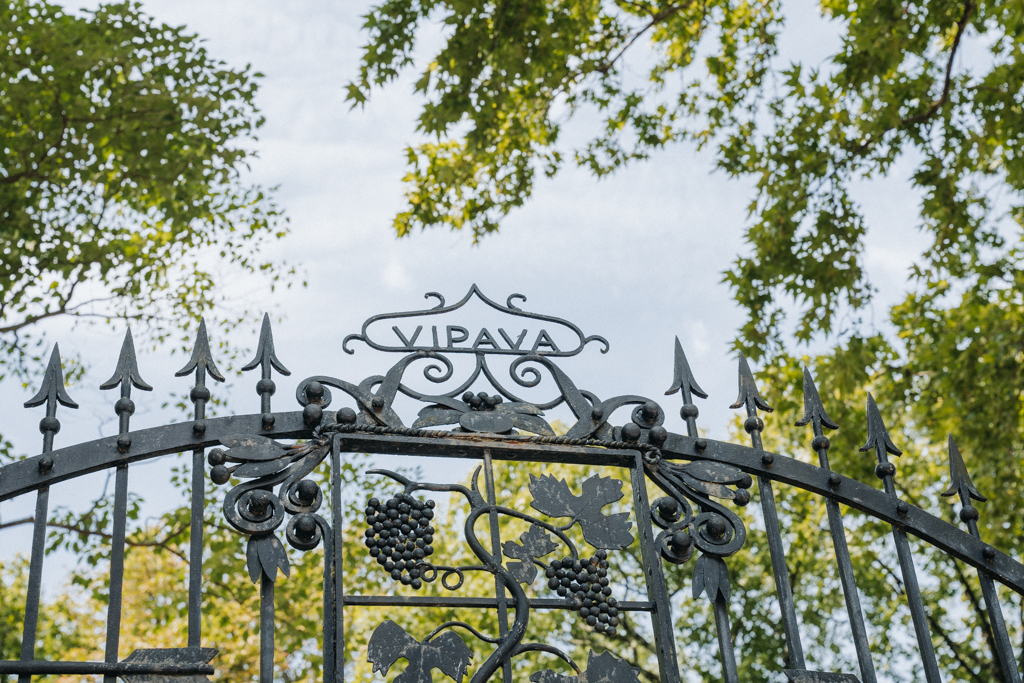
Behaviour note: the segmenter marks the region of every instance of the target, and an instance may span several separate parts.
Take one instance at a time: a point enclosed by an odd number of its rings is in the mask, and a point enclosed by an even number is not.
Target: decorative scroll
[[[274,533],[291,514],[285,535],[291,546],[305,550],[315,548],[330,528],[316,512],[325,497],[319,486],[305,477],[326,458],[334,434],[364,431],[418,437],[482,436],[637,450],[643,453],[644,472],[668,495],[653,504],[650,519],[662,530],[655,542],[659,552],[668,562],[685,563],[697,548],[703,553],[694,567],[694,594],[729,598],[729,575],[722,558],[735,553],[744,543],[746,530],[737,515],[711,498],[744,505],[750,500],[751,477],[731,466],[711,461],[676,463],[661,458],[660,446],[666,442],[665,412],[658,403],[640,395],[625,395],[603,400],[576,385],[553,361],[552,356],[576,354],[591,339],[579,334],[579,348],[570,353],[518,352],[508,371],[513,382],[524,389],[537,386],[545,374],[553,380],[559,395],[540,404],[523,400],[500,383],[486,364],[491,347],[476,350],[476,365],[469,377],[445,393],[420,393],[402,382],[411,365],[426,361],[421,374],[432,383],[445,384],[454,378],[454,363],[444,355],[460,349],[439,346],[417,347],[413,332],[403,347],[390,348],[371,339],[368,330],[372,322],[454,311],[480,292],[476,288],[454,306],[439,305],[426,311],[370,318],[357,338],[378,349],[408,352],[383,375],[370,376],[357,384],[324,375],[301,381],[295,393],[314,436],[306,443],[289,447],[260,436],[227,437],[209,456],[214,483],[226,483],[232,476],[245,480],[229,491],[224,502],[225,515],[235,528],[249,535],[248,564],[253,579],[288,572],[287,555]],[[585,480],[577,493],[564,481],[545,474],[530,476],[531,507],[544,516],[564,522],[561,527],[528,514],[485,501],[477,485],[478,469],[471,487],[414,482],[392,471],[372,470],[401,484],[405,489],[389,498],[370,497],[365,510],[365,545],[385,576],[415,590],[439,579],[446,590],[459,590],[468,572],[485,572],[499,578],[513,598],[515,621],[501,637],[487,636],[458,621],[444,624],[419,641],[389,620],[375,630],[368,655],[375,671],[386,673],[399,658],[410,662],[396,680],[402,683],[428,680],[435,668],[461,683],[470,661],[460,637],[445,629],[462,628],[495,648],[473,675],[474,683],[488,680],[509,658],[528,651],[546,651],[571,664],[579,675],[567,678],[547,669],[530,678],[541,683],[560,681],[633,683],[635,672],[610,654],[593,655],[585,673],[562,650],[546,644],[521,642],[529,619],[527,592],[543,570],[546,588],[561,597],[584,624],[609,638],[618,635],[620,614],[612,589],[607,550],[626,548],[634,541],[629,514],[606,509],[623,498],[622,481],[598,475]],[[416,491],[447,491],[462,494],[471,506],[462,532],[480,564],[457,567],[434,565],[433,501],[418,498]],[[475,525],[481,516],[510,516],[530,524],[517,541],[506,541],[497,556],[487,551],[476,536]],[[564,403],[577,419],[564,436],[558,437],[543,417],[545,410]],[[409,428],[392,406],[399,393],[425,404]],[[564,532],[577,525],[595,554],[584,557]],[[349,395],[355,405],[330,412],[332,388]],[[494,392],[468,390],[479,380],[487,380]],[[488,304],[516,315],[531,316],[514,307]],[[685,395],[700,389],[687,373]],[[620,409],[629,409],[620,427],[614,421]]]
[[[557,317],[528,312],[512,303],[517,300],[525,302],[527,298],[520,294],[511,294],[504,306],[490,299],[474,284],[463,298],[454,304],[446,305],[445,297],[435,292],[426,293],[425,298],[434,298],[439,302],[432,308],[413,311],[375,315],[365,321],[359,334],[348,335],[343,342],[343,349],[350,354],[355,352],[349,347],[350,342],[358,340],[379,351],[406,353],[413,351],[422,351],[484,355],[541,355],[559,357],[578,355],[589,342],[600,342],[603,346],[602,353],[607,353],[609,346],[604,338],[596,335],[586,336],[575,324]],[[430,319],[461,309],[474,297],[494,310],[526,322],[534,322],[568,332],[576,340],[574,347],[560,348],[548,329],[541,327],[535,329],[499,328],[494,332],[486,327],[472,330],[460,325],[443,325]]]

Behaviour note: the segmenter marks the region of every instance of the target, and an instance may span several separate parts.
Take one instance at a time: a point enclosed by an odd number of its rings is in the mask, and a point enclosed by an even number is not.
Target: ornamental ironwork
[[[255,358],[243,370],[259,370],[260,413],[207,418],[208,381],[225,381],[213,357],[205,324],[199,325],[191,358],[176,375],[194,377],[192,422],[132,431],[133,389],[152,390],[140,374],[129,330],[114,372],[102,389],[118,389],[119,435],[54,450],[58,406],[78,408],[64,387],[59,350],[55,344],[41,389],[25,407],[45,406],[42,453],[0,468],[0,501],[35,492],[36,509],[21,658],[0,663],[0,676],[102,675],[105,681],[205,680],[216,671],[216,649],[205,647],[201,630],[202,562],[189,564],[188,636],[180,648],[139,650],[118,662],[129,469],[136,462],[183,450],[192,452],[191,557],[202,558],[205,481],[225,488],[222,516],[245,540],[247,573],[260,587],[260,681],[273,681],[275,583],[291,569],[285,543],[300,551],[323,548],[323,680],[344,680],[346,605],[494,610],[499,632],[486,635],[464,621],[446,621],[427,633],[410,633],[390,618],[378,624],[361,656],[380,674],[399,682],[430,680],[434,670],[458,682],[484,683],[498,674],[511,683],[515,657],[536,651],[568,664],[575,676],[544,667],[528,675],[533,683],[635,683],[639,674],[611,649],[578,662],[555,644],[526,639],[532,609],[563,610],[614,645],[625,614],[650,613],[662,683],[681,681],[663,563],[691,566],[692,595],[712,603],[724,681],[739,681],[728,607],[733,589],[727,560],[744,545],[748,532],[735,508],[749,504],[755,479],[776,586],[790,681],[877,681],[840,508],[844,504],[890,524],[927,682],[939,683],[940,675],[907,534],[914,535],[978,570],[997,658],[1007,682],[1021,682],[996,590],[997,582],[1024,596],[1024,566],[980,540],[974,502],[986,500],[974,486],[952,436],[948,444],[950,485],[943,495],[959,497],[965,532],[900,499],[889,455],[899,455],[871,395],[867,401],[867,452],[875,452],[882,491],[830,470],[826,430],[835,430],[808,370],[804,372],[804,416],[796,425],[810,427],[817,466],[764,450],[762,413],[772,411],[742,354],[739,358],[739,394],[731,408],[743,410],[750,446],[707,439],[698,434],[696,398],[707,399],[694,377],[678,337],[669,396],[679,395],[685,434],[668,431],[665,406],[649,397],[627,394],[604,399],[576,384],[557,363],[590,347],[608,353],[609,342],[557,317],[528,312],[519,293],[498,304],[475,287],[453,305],[437,292],[425,295],[437,304],[420,310],[372,316],[340,345],[350,355],[362,346],[403,356],[381,374],[352,381],[326,375],[305,378],[296,385],[297,411],[273,411],[274,376],[291,374],[276,354],[269,317],[264,317]],[[103,469],[116,470],[105,661],[42,661],[34,659],[50,485]],[[807,669],[774,493],[776,485],[795,486],[821,496],[824,501],[859,668],[858,675]],[[399,472],[375,468],[364,473],[380,482],[358,520],[350,520],[381,577],[381,595],[345,595],[339,470],[346,454],[363,452],[478,459],[469,484],[414,480]],[[494,485],[495,460],[527,461],[538,465],[526,484],[531,500],[528,511],[503,504]],[[647,600],[616,599],[614,552],[639,544]],[[432,493],[456,494],[469,506],[460,538],[439,538]],[[550,462],[613,467],[619,476],[594,475],[575,486],[544,471]],[[495,325],[448,324],[445,315],[459,312],[472,302],[506,321]],[[465,543],[477,561],[452,567],[437,561],[441,544]],[[459,595],[471,572],[493,577],[494,597]],[[501,536],[500,519],[516,519],[528,529],[509,539]],[[555,408],[567,409],[572,421],[558,432],[546,415]],[[463,638],[479,639],[491,653],[478,662]],[[547,378],[556,393],[533,400],[527,395]],[[416,417],[400,414],[399,398],[419,405]],[[415,389],[409,379],[416,372],[433,390]],[[329,475],[325,487],[312,474],[326,466]],[[416,596],[433,583],[443,595]],[[648,482],[662,493],[649,501]]]

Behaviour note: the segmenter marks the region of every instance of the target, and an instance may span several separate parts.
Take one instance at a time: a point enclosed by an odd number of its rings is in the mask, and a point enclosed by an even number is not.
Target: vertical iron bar
[[[859,594],[854,575],[840,509],[837,503],[829,497],[825,501],[829,524],[848,613],[857,657],[863,683],[876,683],[876,676],[871,655]]]
[[[114,511],[110,566],[110,588],[106,626],[105,662],[116,663],[118,659],[120,625],[122,614],[122,600],[127,507],[128,466],[124,463],[116,468]],[[116,683],[116,675],[105,674],[103,683]]]
[[[345,643],[344,629],[343,600],[344,595],[343,582],[344,562],[341,469],[341,452],[336,439],[332,444],[331,493],[331,505],[333,537],[333,556],[331,560],[333,585],[334,644],[334,680],[340,683],[344,680]]]
[[[908,537],[901,525],[892,524],[893,537],[921,656],[927,683],[941,683],[941,678],[919,587]],[[860,448],[861,452],[875,451],[878,464],[875,469],[876,476],[882,479],[885,492],[892,501],[898,515],[906,514],[909,507],[899,500],[894,483],[895,466],[888,460],[888,452],[898,456],[903,454],[892,442],[873,397],[869,392],[866,407],[868,434],[867,443]]]
[[[978,573],[989,619],[992,626],[996,652],[1006,683],[1021,683],[1021,676],[1018,669],[998,598],[997,588],[991,578],[982,572]]]
[[[38,488],[35,514],[33,521],[33,538],[24,618],[21,654],[21,661],[33,661],[38,622],[38,617],[48,515],[49,485]],[[38,423],[43,436],[42,454],[47,454],[52,451],[54,435],[60,430],[60,422],[56,417],[57,403],[73,408],[79,407],[66,392],[58,344],[54,344],[40,390],[23,405],[27,408],[46,405],[46,416]],[[47,475],[54,466],[53,458],[48,455],[39,459],[39,472]],[[30,683],[31,674],[19,675],[19,683]]]
[[[34,652],[37,630],[41,585],[41,578],[44,556],[49,490],[49,486],[40,488],[38,492],[33,527],[33,538],[23,631],[21,654],[21,661],[33,661]],[[19,683],[30,683],[31,675],[19,675]],[[52,434],[49,441],[52,448]],[[44,452],[51,450],[44,447]]]
[[[274,591],[275,583],[264,571],[261,576],[260,599],[260,683],[273,683],[274,677],[274,631],[275,627],[274,604]]]
[[[105,662],[114,664],[118,661],[123,589],[128,485],[128,464],[122,463],[116,467],[115,480],[114,515],[112,525],[110,566],[110,588],[106,624]],[[131,449],[130,420],[136,407],[130,396],[133,386],[149,392],[153,388],[140,377],[130,327],[126,332],[116,368],[110,379],[99,386],[102,391],[120,387],[120,398],[113,406],[118,417],[119,431],[117,446],[119,453],[126,453]],[[116,683],[116,675],[106,673],[103,678],[104,683]]]
[[[723,679],[725,683],[738,683],[738,673],[731,633],[730,622],[727,603],[723,595],[718,594],[714,602],[714,611],[716,627],[720,650],[720,654],[723,671]]]
[[[992,632],[995,655],[1000,667],[1005,683],[1022,683],[1006,628],[995,585],[990,576],[984,570],[979,570],[978,574]],[[981,513],[972,504],[972,498],[979,501],[987,500],[974,486],[955,440],[950,433],[948,443],[950,478],[950,487],[940,495],[947,497],[958,494],[962,507],[959,513],[959,519],[967,524],[970,535],[980,540],[980,534],[977,523]]]
[[[190,534],[188,619],[188,647],[197,648],[201,646],[202,569],[203,541],[204,528],[203,524],[205,487],[204,448],[193,450]]]
[[[498,608],[498,621],[500,638],[505,638],[508,632],[508,610],[506,602],[506,594],[504,580],[496,574],[495,579],[495,589]],[[487,501],[490,505],[496,505],[496,496],[490,450],[484,450],[484,464]],[[492,552],[497,563],[502,562],[499,522],[497,512],[492,510],[489,515]],[[507,657],[503,663],[503,675],[505,683],[512,683],[511,659]]]
[[[699,436],[696,421],[699,411],[693,403],[693,395],[706,399],[708,395],[697,384],[693,377],[678,337],[675,341],[675,364],[674,373],[675,381],[666,394],[681,391],[683,405],[680,414],[686,422],[688,435],[695,438]],[[713,610],[720,652],[724,683],[738,683],[738,676],[734,646],[732,639],[727,601],[719,590],[715,594],[708,597],[713,601]],[[733,407],[740,407],[750,394],[760,400],[745,360],[741,355],[740,376],[740,396],[737,403]],[[670,619],[668,632],[673,633]],[[674,635],[671,643],[674,649]],[[648,528],[650,524],[645,524],[643,528]],[[746,376],[742,373],[746,368]],[[660,562],[658,567],[660,575]]]
[[[870,647],[848,546],[840,508],[833,498],[825,497],[825,504],[829,525],[847,609],[861,676],[863,683],[876,683],[876,675],[871,656]],[[813,442],[822,468],[831,471],[828,456],[829,440],[824,437],[821,417],[812,415],[811,420],[814,436]],[[817,389],[812,387],[816,399]]]
[[[193,452],[190,533],[188,620],[188,647],[199,648],[201,643],[202,567],[204,539],[203,516],[205,504],[205,493],[204,448],[195,448]],[[224,378],[217,368],[212,356],[205,321],[201,320],[196,333],[196,340],[191,357],[184,367],[176,372],[174,376],[185,376],[195,371],[195,385],[189,395],[194,404],[193,435],[200,438],[206,433],[205,406],[212,396],[205,385],[208,373],[214,380],[223,382]]]
[[[762,510],[764,515],[772,568],[781,610],[781,614],[789,655],[789,669],[802,669],[806,668],[795,607],[780,529],[771,481],[764,477],[757,477]],[[755,448],[761,450],[761,439],[754,433]]]
[[[788,652],[788,665],[790,669],[802,670],[806,668],[796,612],[779,524],[775,499],[770,479],[759,475],[758,486],[766,530],[774,579],[778,596]],[[731,408],[739,408],[745,406],[747,415],[744,428],[751,436],[753,449],[764,450],[760,434],[764,424],[757,415],[758,408],[769,412],[773,410],[760,395],[745,356],[741,353],[739,357],[739,396]]]
[[[763,511],[773,573],[781,610],[781,614],[789,656],[788,665],[790,669],[806,669],[795,605],[785,555],[785,549],[782,541],[774,494],[770,480],[760,475],[757,479],[762,511]],[[760,451],[763,447],[759,428],[750,431],[753,448]],[[748,419],[752,417],[762,424],[757,417],[755,407],[752,401],[747,401]]]
[[[341,676],[336,676],[335,669],[335,612],[337,608],[334,598],[334,532],[332,527],[321,526],[324,549],[323,606],[323,683],[333,683],[342,680]]]
[[[941,678],[932,642],[918,582],[909,541],[905,531],[893,525],[893,536],[897,551],[898,558],[914,626],[928,683],[941,683]]]
[[[634,505],[637,521],[642,564],[647,586],[648,599],[655,604],[652,621],[659,666],[661,683],[679,683],[680,679],[671,611],[671,606],[659,553],[655,550],[651,527],[650,506],[647,493],[642,455],[637,451],[635,463],[630,471]]]

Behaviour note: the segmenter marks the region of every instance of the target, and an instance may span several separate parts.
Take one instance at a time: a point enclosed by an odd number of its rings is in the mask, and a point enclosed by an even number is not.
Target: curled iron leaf
[[[290,565],[284,546],[274,534],[250,535],[247,546],[247,566],[251,580],[255,583],[260,581],[261,575],[266,574],[272,581],[276,581],[278,568],[285,577],[290,576]]]

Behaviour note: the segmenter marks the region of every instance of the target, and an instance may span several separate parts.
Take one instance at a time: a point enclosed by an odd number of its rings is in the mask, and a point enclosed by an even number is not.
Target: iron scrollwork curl
[[[287,576],[289,572],[289,562],[283,546],[274,534],[284,521],[286,512],[292,516],[286,527],[286,538],[291,546],[301,550],[310,550],[316,547],[330,530],[329,524],[317,512],[323,504],[324,496],[317,482],[305,478],[326,458],[330,445],[322,438],[289,447],[260,435],[226,436],[221,443],[229,449],[214,448],[208,453],[208,462],[212,467],[210,475],[215,484],[226,484],[232,476],[248,480],[231,488],[225,496],[223,507],[225,517],[232,526],[249,537],[247,545],[247,563],[251,578],[255,583],[263,572],[274,581],[278,569]]]

